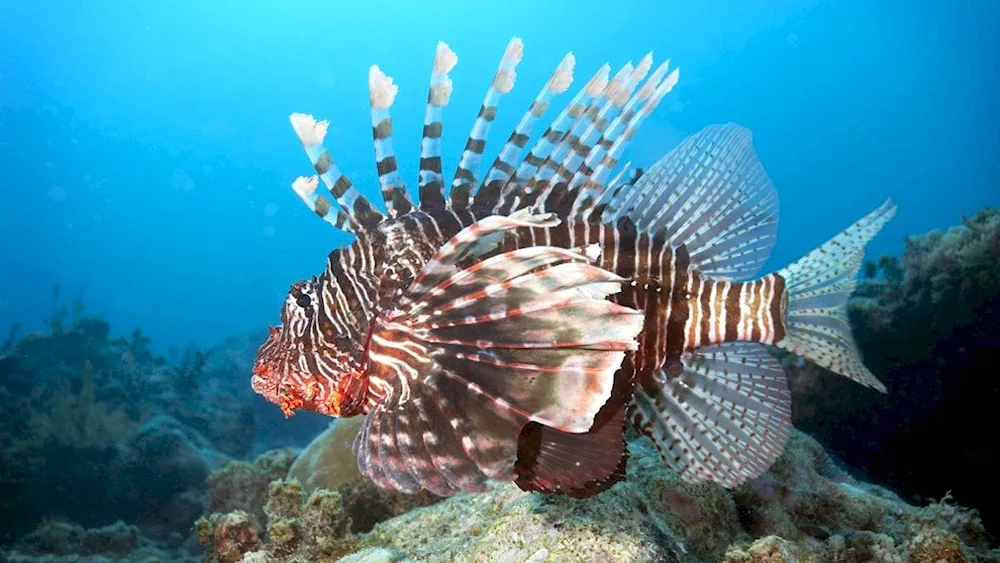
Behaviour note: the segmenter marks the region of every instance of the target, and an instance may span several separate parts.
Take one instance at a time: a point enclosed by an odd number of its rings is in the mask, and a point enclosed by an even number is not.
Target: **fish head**
[[[280,325],[270,327],[268,336],[257,352],[251,383],[253,390],[281,408],[285,416],[291,416],[296,410],[305,409],[330,416],[347,417],[360,414],[366,398],[367,382],[357,359],[361,351],[356,339],[333,334],[332,327],[321,321],[324,315],[322,299],[319,291],[322,281],[314,278],[293,284],[282,306]]]

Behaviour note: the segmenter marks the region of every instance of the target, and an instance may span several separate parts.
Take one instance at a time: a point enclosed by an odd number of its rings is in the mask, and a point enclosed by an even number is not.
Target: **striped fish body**
[[[498,247],[497,253],[532,247],[555,247],[567,249],[594,248],[599,251],[597,265],[623,278],[622,290],[607,299],[643,313],[642,331],[637,337],[638,349],[625,357],[616,376],[618,389],[597,419],[611,425],[579,436],[532,424],[523,432],[518,449],[517,483],[527,490],[554,491],[584,497],[603,490],[624,477],[626,449],[622,438],[627,411],[637,432],[655,437],[656,409],[641,409],[632,397],[637,390],[645,400],[662,395],[667,380],[683,386],[683,355],[712,346],[738,342],[770,344],[783,339],[787,298],[782,277],[776,273],[745,282],[711,278],[694,269],[685,246],[674,247],[664,232],[656,235],[640,232],[627,216],[611,223],[567,217],[558,226],[514,229]],[[372,275],[393,278],[392,286],[401,288],[411,282],[434,253],[461,230],[489,214],[489,210],[468,209],[458,213],[448,210],[414,213],[386,223],[378,243],[390,265]],[[771,425],[754,422],[772,433],[757,454],[765,464],[771,442],[780,446],[787,437],[788,395],[780,385],[780,369],[769,365],[775,388],[768,389],[758,381],[759,391],[770,392],[774,401]],[[683,447],[674,453],[660,446],[680,470],[685,464]],[[764,363],[768,362],[762,354],[742,354],[733,347],[734,358]],[[538,449],[544,433],[550,456],[544,460],[527,453]],[[571,448],[575,453],[565,464],[558,455]],[[395,385],[389,380],[381,388]]]
[[[635,360],[638,372],[647,373],[678,361],[680,354],[708,346],[737,341],[771,344],[784,338],[784,316],[787,306],[783,277],[776,273],[744,282],[713,278],[702,274],[693,266],[685,246],[673,247],[665,233],[651,234],[638,231],[633,221],[626,217],[612,223],[563,217],[559,225],[552,227],[526,227],[513,230],[499,246],[500,251],[539,246],[569,249],[594,248],[599,252],[596,264],[626,280],[620,293],[608,297],[611,301],[642,311],[645,319]],[[397,289],[410,283],[436,252],[458,232],[491,214],[490,210],[465,209],[461,213],[448,210],[418,211],[385,223],[378,238],[357,244],[355,253],[367,252],[375,268],[367,277],[386,280]],[[376,264],[379,259],[387,262],[380,267]]]
[[[789,395],[783,371],[764,346],[776,345],[869,386],[885,390],[862,364],[843,312],[867,243],[893,215],[890,201],[798,261],[774,273],[756,276],[776,240],[777,197],[743,127],[714,125],[687,139],[634,181],[607,178],[636,127],[677,80],[663,64],[639,87],[652,65],[650,56],[609,78],[606,66],[588,82],[522,159],[532,123],[543,115],[552,95],[568,88],[573,57],[563,60],[474,190],[486,136],[500,96],[512,87],[522,47],[515,38],[503,56],[446,197],[440,159],[441,114],[452,85],[447,75],[458,58],[440,44],[432,75],[421,155],[420,204],[412,203],[396,171],[388,109],[396,92],[392,80],[373,67],[370,82],[375,150],[386,215],[359,194],[322,146],[327,125],[297,113],[291,120],[319,176],[295,182],[295,192],[319,217],[357,236],[351,244],[330,253],[324,273],[293,285],[282,309],[281,326],[273,329],[258,353],[252,387],[288,414],[303,408],[334,416],[366,415],[354,447],[361,472],[381,486],[409,492],[425,489],[440,495],[485,490],[489,479],[514,481],[523,489],[585,497],[600,492],[625,476],[625,425],[652,439],[665,462],[689,482],[713,481],[731,487],[766,470],[781,452],[791,431]],[[329,188],[330,198],[318,192],[319,179]]]

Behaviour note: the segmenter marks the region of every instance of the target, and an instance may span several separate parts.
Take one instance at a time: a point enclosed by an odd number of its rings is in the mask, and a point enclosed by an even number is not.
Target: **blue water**
[[[195,343],[208,346],[231,334],[257,330],[274,321],[289,283],[322,270],[327,252],[347,239],[311,215],[288,187],[294,178],[312,171],[286,117],[297,110],[331,120],[329,144],[342,168],[373,197],[376,190],[367,97],[367,66],[377,62],[401,87],[394,107],[396,148],[404,176],[414,185],[426,88],[436,41],[445,39],[459,55],[454,95],[445,115],[445,170],[453,170],[483,94],[508,39],[519,34],[527,47],[516,90],[503,100],[487,162],[565,51],[576,53],[578,85],[606,60],[617,66],[651,51],[681,67],[681,82],[639,133],[627,157],[646,166],[684,137],[711,123],[735,121],[754,130],[756,147],[781,196],[780,238],[769,266],[780,268],[892,196],[901,205],[898,217],[869,247],[873,254],[901,252],[904,236],[952,225],[986,205],[1000,205],[998,144],[996,3],[988,2],[711,0],[695,2],[430,2],[238,1],[0,0],[0,328],[16,321],[35,328],[52,312],[52,285],[59,283],[67,300],[82,293],[88,310],[104,314],[119,334],[140,326],[158,349]]]

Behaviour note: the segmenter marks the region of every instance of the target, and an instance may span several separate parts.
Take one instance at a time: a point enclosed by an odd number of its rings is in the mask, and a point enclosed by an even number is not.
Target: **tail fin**
[[[896,213],[896,205],[888,199],[883,205],[802,258],[779,271],[786,283],[787,312],[785,337],[774,345],[864,385],[885,392],[886,388],[864,365],[851,332],[846,312],[847,301],[856,285],[856,277],[862,264],[865,246]]]

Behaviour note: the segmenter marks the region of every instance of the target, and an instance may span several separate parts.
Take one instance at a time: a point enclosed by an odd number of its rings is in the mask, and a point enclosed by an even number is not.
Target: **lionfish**
[[[366,416],[353,446],[360,472],[382,487],[411,493],[424,489],[438,495],[488,490],[488,480],[513,481],[522,489],[584,497],[598,493],[625,477],[627,424],[652,440],[664,462],[688,482],[714,481],[730,488],[765,471],[777,459],[790,435],[790,395],[783,369],[765,348],[771,344],[884,393],[885,388],[862,363],[844,311],[863,257],[863,247],[896,212],[891,200],[790,266],[755,278],[776,241],[778,195],[752,148],[750,131],[733,124],[710,126],[683,141],[640,176],[626,177],[627,163],[612,177],[635,131],[679,80],[666,62],[653,69],[651,54],[612,73],[606,63],[579,90],[524,155],[534,125],[573,81],[574,56],[566,55],[542,87],[489,168],[480,173],[485,144],[501,98],[513,88],[524,47],[515,37],[505,50],[446,193],[441,158],[442,114],[449,100],[457,56],[444,42],[437,45],[423,125],[417,203],[412,200],[397,169],[390,112],[398,87],[376,66],[370,67],[369,88],[376,163],[385,213],[367,200],[337,166],[323,144],[329,123],[298,112],[289,118],[318,175],[297,178],[292,188],[311,210],[338,229],[354,235],[353,243],[330,252],[323,273],[294,284],[256,360],[251,387],[287,414],[303,408],[335,417]]]

